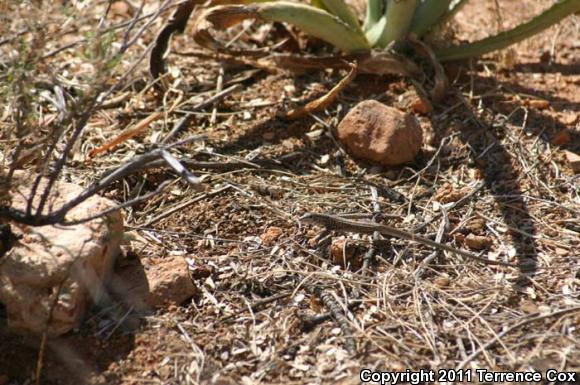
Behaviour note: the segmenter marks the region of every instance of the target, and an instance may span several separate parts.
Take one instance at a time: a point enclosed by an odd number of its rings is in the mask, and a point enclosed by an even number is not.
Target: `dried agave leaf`
[[[163,57],[168,47],[169,41],[173,33],[178,32],[183,33],[193,10],[196,4],[200,2],[199,0],[189,0],[179,5],[171,17],[170,21],[164,26],[155,39],[155,43],[152,49],[149,62],[150,72],[154,79],[157,79],[161,74],[165,72],[165,67]]]
[[[376,51],[359,62],[359,72],[368,74],[383,75],[396,75],[411,76],[419,71],[417,65],[410,60],[400,55],[386,51]]]
[[[307,116],[311,113],[317,112],[323,110],[332,104],[336,99],[341,91],[345,89],[354,79],[357,73],[357,65],[355,61],[354,63],[344,63],[352,68],[347,75],[335,86],[326,94],[315,100],[310,102],[304,106],[288,111],[284,117],[293,120],[303,118]]]
[[[392,74],[397,75],[410,76],[418,72],[418,67],[411,61],[399,55],[388,52],[380,51],[378,52],[367,52],[358,54],[325,56],[318,57],[280,54],[272,55],[270,58],[281,68],[297,72],[301,72],[331,68],[335,69],[350,68],[349,63],[356,61],[358,64],[358,73],[362,73],[380,75],[385,75]]]
[[[320,56],[299,55],[279,54],[275,54],[269,57],[277,66],[294,72],[306,72],[316,70],[331,69],[337,69],[350,68],[350,63],[354,61],[359,61],[366,56],[368,56],[368,53],[364,54],[344,55]]]
[[[203,0],[188,0],[178,5],[178,6],[168,22],[161,30],[158,34],[151,52],[149,64],[150,68],[150,72],[154,79],[157,79],[161,74],[165,73],[165,66],[163,57],[168,47],[171,36],[175,33],[183,33],[192,14],[196,6],[198,6],[207,2]],[[207,6],[222,4],[236,4],[243,3],[245,0],[210,0],[207,4]]]
[[[413,34],[409,34],[408,40],[416,49],[429,59],[435,71],[434,86],[430,93],[431,99],[435,102],[442,101],[449,88],[448,80],[443,68],[432,49],[426,44],[420,40]]]

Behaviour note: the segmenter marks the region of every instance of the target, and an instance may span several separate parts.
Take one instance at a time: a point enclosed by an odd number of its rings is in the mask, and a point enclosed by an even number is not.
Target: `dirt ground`
[[[580,177],[572,168],[565,151],[580,154],[580,20],[577,15],[529,40],[476,61],[444,65],[452,86],[447,98],[429,113],[418,115],[426,141],[414,164],[385,169],[355,161],[337,145],[331,130],[357,102],[371,98],[407,111],[415,93],[409,78],[362,75],[341,94],[338,101],[314,118],[286,121],[278,113],[303,104],[331,89],[345,74],[337,70],[302,74],[261,70],[206,55],[187,34],[174,39],[168,61],[174,89],[162,96],[152,88],[144,53],[170,12],[146,26],[147,19],[139,21],[131,33],[145,27],[147,31],[106,76],[96,77],[99,50],[118,49],[127,28],[111,30],[109,46],[95,40],[95,29],[131,21],[140,1],[116,2],[104,19],[107,1],[40,2],[40,6],[0,4],[0,75],[8,57],[43,57],[22,70],[32,76],[39,92],[29,94],[30,119],[38,129],[29,139],[31,148],[54,129],[55,110],[42,94],[54,78],[82,95],[98,84],[112,85],[126,72],[126,86],[109,96],[114,102],[94,113],[62,178],[83,185],[157,142],[188,109],[215,93],[219,78],[224,88],[237,83],[243,87],[198,113],[181,138],[202,134],[208,138],[178,147],[173,155],[214,164],[192,171],[203,178],[206,192],[194,191],[169,171],[160,169],[135,174],[108,189],[104,195],[120,202],[154,190],[164,180],[176,180],[166,192],[125,211],[126,231],[133,235],[121,264],[141,259],[187,258],[210,276],[196,279],[200,295],[183,304],[118,320],[125,310],[120,302],[115,309],[95,308],[78,331],[48,342],[42,374],[42,384],[320,384],[356,384],[362,367],[378,371],[464,369],[498,371],[580,371]],[[392,239],[375,243],[375,257],[368,270],[359,269],[370,246],[371,236],[334,232],[331,239],[320,239],[321,228],[297,221],[304,212],[360,213],[372,217],[374,202],[380,206],[380,221],[409,231],[424,224],[418,233],[477,252],[473,239],[483,244],[484,256],[524,264],[526,269],[484,265],[413,243]],[[517,24],[544,9],[546,1],[469,1],[448,33],[455,41],[473,40]],[[0,310],[0,385],[34,383],[40,339],[8,334]],[[109,153],[89,159],[88,153],[157,111],[165,111],[181,97],[179,107]],[[319,297],[329,297],[345,311],[350,337],[332,317],[308,326],[306,320],[329,311]],[[0,131],[11,130],[15,120],[11,109],[0,105]],[[328,242],[337,242],[346,238],[346,258],[331,257]],[[155,12],[162,2],[147,0],[143,13]],[[187,201],[192,202],[164,217],[156,217]],[[7,153],[12,142],[1,139],[0,152]],[[3,77],[0,88],[10,90],[9,78]],[[314,53],[324,49],[313,42],[308,48]],[[266,30],[252,28],[256,40]],[[0,96],[9,102],[14,95],[4,91]],[[28,49],[16,44],[29,38]],[[353,341],[357,352],[347,351]],[[233,38],[238,30],[222,35]]]

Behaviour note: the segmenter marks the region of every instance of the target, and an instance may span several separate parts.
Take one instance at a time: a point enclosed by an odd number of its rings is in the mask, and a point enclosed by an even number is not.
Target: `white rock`
[[[111,275],[115,257],[118,254],[123,232],[123,220],[120,211],[116,211],[106,216],[84,224],[72,226],[51,226],[33,227],[11,223],[13,232],[22,237],[0,261],[0,302],[5,305],[8,319],[8,326],[11,330],[23,333],[43,333],[50,317],[48,332],[49,336],[56,336],[66,333],[78,325],[91,303],[98,302],[104,292],[104,285]],[[94,196],[77,207],[66,217],[70,220],[83,218],[98,213],[115,205],[115,203],[105,198]],[[56,192],[49,200],[49,205],[54,210],[81,193],[82,189],[74,184],[57,182],[52,189]],[[35,179],[19,172],[15,178],[14,188],[11,192],[13,208],[24,209],[31,181]],[[38,190],[42,192],[43,182]]]

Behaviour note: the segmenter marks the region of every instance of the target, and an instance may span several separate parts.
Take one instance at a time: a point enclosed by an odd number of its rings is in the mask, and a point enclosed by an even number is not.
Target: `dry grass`
[[[329,91],[343,74],[326,72],[299,75],[258,70],[201,53],[185,35],[174,40],[174,49],[192,55],[171,55],[171,90],[161,95],[154,90],[142,59],[167,13],[138,20],[128,29],[140,2],[118,2],[107,12],[107,1],[69,2],[61,6],[54,0],[39,7],[26,3],[0,5],[0,131],[0,161],[5,168],[17,143],[31,153],[22,167],[41,168],[51,143],[57,143],[52,162],[62,152],[61,135],[71,135],[92,97],[119,84],[90,116],[61,178],[86,186],[101,174],[160,142],[185,113],[222,89],[237,83],[243,86],[212,107],[193,113],[193,120],[181,138],[204,134],[207,138],[177,147],[172,153],[188,160],[208,189],[199,193],[162,168],[132,175],[110,187],[104,195],[122,202],[154,190],[161,182],[175,179],[166,192],[125,211],[127,230],[135,236],[129,248],[141,258],[187,258],[212,275],[198,282],[202,295],[190,303],[143,317],[139,328],[120,327],[108,339],[102,329],[118,323],[105,313],[96,313],[77,335],[55,341],[49,349],[45,374],[47,383],[67,383],[81,378],[94,383],[207,383],[221,379],[222,383],[357,383],[360,368],[380,370],[459,369],[580,371],[579,300],[580,182],[564,160],[563,149],[580,153],[579,130],[578,20],[574,18],[515,48],[515,65],[505,52],[473,64],[448,68],[455,92],[430,115],[420,117],[428,142],[415,164],[387,171],[354,162],[334,141],[331,128],[357,102],[367,97],[404,108],[410,85],[405,79],[359,77],[323,115],[290,123],[275,115]],[[486,266],[395,239],[382,241],[355,234],[332,234],[333,239],[346,235],[349,256],[343,266],[334,263],[320,229],[302,226],[296,219],[306,211],[364,214],[377,220],[466,248],[474,234],[487,245],[484,256],[528,265],[528,270]],[[36,346],[11,337],[0,355],[0,372],[24,383],[35,363]],[[307,317],[329,311],[313,293],[318,288],[345,312],[357,353],[349,354],[344,329],[331,319],[304,330]],[[494,0],[476,3],[460,14],[458,30],[473,31],[472,15],[495,21]],[[144,131],[105,154],[89,158],[89,152],[149,119]],[[502,20],[509,25],[519,13],[542,8],[539,0],[520,5],[500,0]],[[360,269],[371,242],[376,253],[368,269]],[[142,13],[153,15],[163,2],[147,1]],[[136,36],[121,59],[114,55]],[[571,140],[557,142],[566,131]],[[59,92],[67,103],[59,103]]]

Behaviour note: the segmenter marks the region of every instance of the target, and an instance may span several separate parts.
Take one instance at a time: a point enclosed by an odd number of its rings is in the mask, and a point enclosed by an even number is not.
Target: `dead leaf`
[[[167,49],[172,34],[176,32],[183,33],[184,31],[190,16],[197,1],[193,0],[189,0],[179,5],[176,10],[172,15],[170,21],[164,26],[155,39],[155,43],[152,49],[149,62],[150,72],[154,79],[158,79],[161,74],[165,72],[165,66],[163,56]]]
[[[474,250],[483,250],[489,248],[493,243],[492,239],[488,238],[489,237],[480,236],[472,234],[469,234],[465,239],[464,241],[466,245],[470,248]]]
[[[260,238],[262,242],[265,246],[273,246],[275,243],[283,233],[283,229],[279,227],[272,226],[272,227],[267,228],[265,232],[260,236]]]
[[[347,266],[350,262],[354,256],[355,250],[354,246],[348,243],[346,239],[342,238],[334,239],[331,245],[330,250],[333,261],[334,264],[340,266]]]
[[[366,56],[359,61],[359,72],[368,74],[381,75],[391,75],[393,74],[405,76],[410,76],[417,73],[419,69],[415,63],[405,57],[390,52],[380,51],[376,52],[374,51],[370,53],[370,55]]]
[[[195,24],[193,32],[193,39],[201,46],[219,53],[224,53],[237,56],[263,56],[273,49],[281,45],[286,43],[286,40],[279,43],[272,47],[267,47],[251,50],[231,49],[223,45],[213,38],[209,30],[224,30],[238,24],[247,19],[262,19],[258,11],[259,7],[255,4],[248,4],[246,5],[227,5],[211,7],[200,15]]]
[[[133,15],[132,9],[130,5],[125,1],[117,1],[111,4],[111,6],[110,11],[112,15],[125,17],[129,17]]]
[[[550,102],[546,100],[536,99],[532,100],[528,100],[524,102],[524,104],[530,107],[535,108],[539,110],[543,110],[549,108],[550,104]]]
[[[467,188],[463,188],[458,190],[454,188],[451,184],[446,183],[437,191],[434,197],[435,201],[443,204],[457,201],[467,195],[471,191]]]
[[[444,70],[441,64],[435,55],[434,51],[426,44],[410,33],[408,40],[414,47],[419,52],[429,59],[435,71],[434,82],[435,83],[430,93],[431,99],[435,102],[441,101],[445,96],[449,87],[448,80]]]
[[[323,110],[333,103],[336,99],[341,91],[349,85],[355,78],[357,71],[356,61],[355,64],[351,64],[351,69],[347,76],[343,79],[325,95],[315,100],[310,102],[306,105],[289,111],[285,114],[285,118],[294,120],[302,118],[311,113]]]
[[[418,114],[419,114],[425,115],[430,113],[433,111],[433,107],[431,103],[426,99],[419,97],[417,97],[411,102],[409,106],[412,111]]]
[[[358,72],[362,73],[378,75],[386,75],[393,74],[405,76],[410,76],[418,71],[418,67],[412,62],[402,56],[393,53],[381,51],[380,52],[373,51],[360,53],[344,55],[320,56],[296,55],[278,54],[271,56],[277,66],[296,72],[301,72],[331,68],[350,68],[349,63],[358,62]]]

